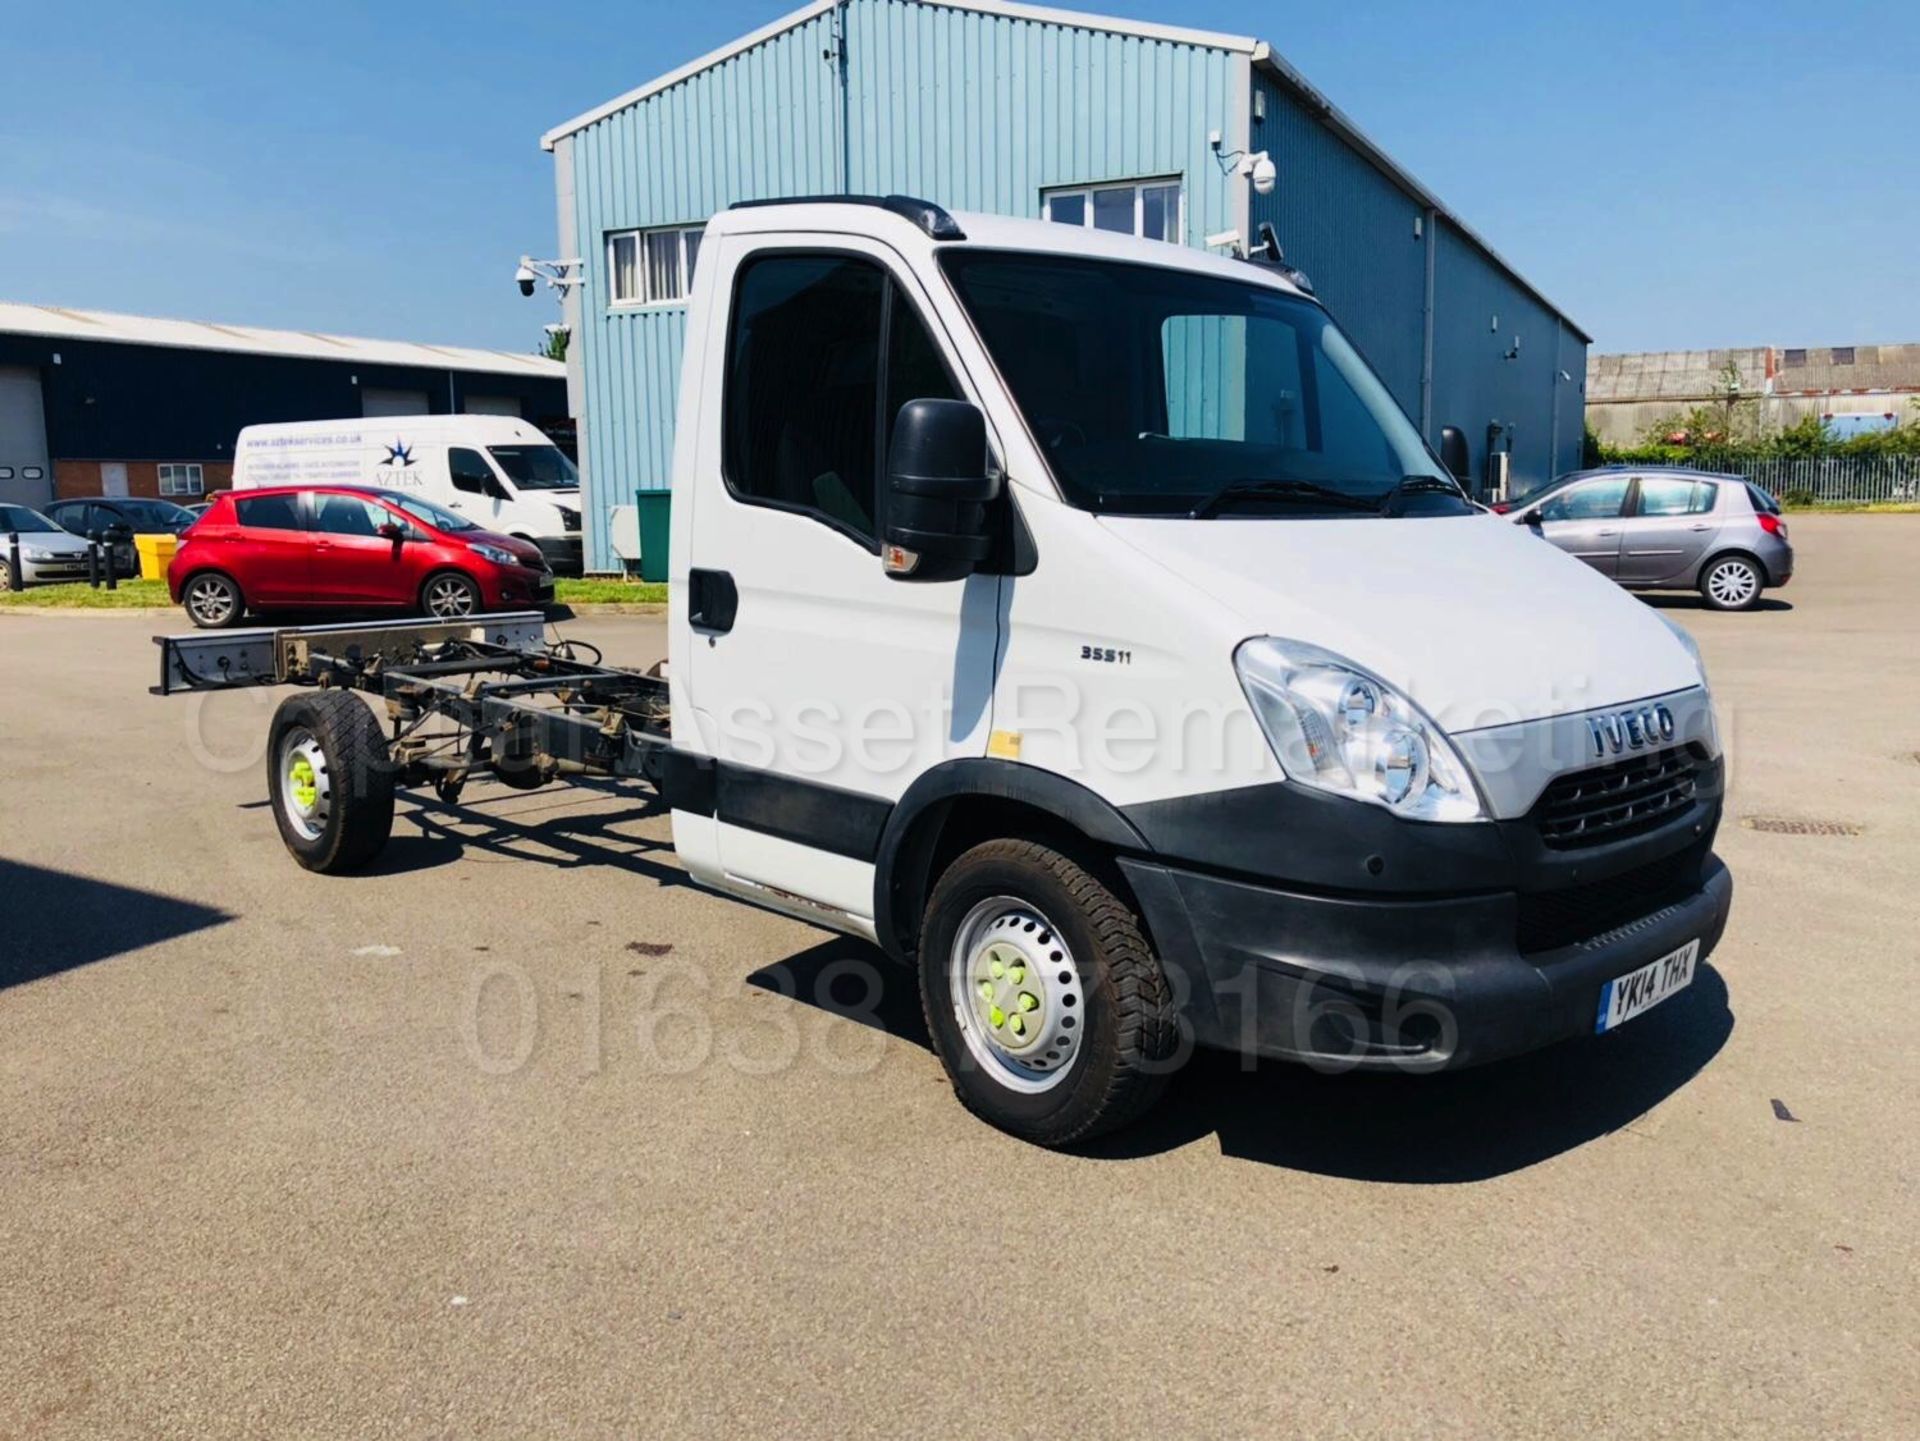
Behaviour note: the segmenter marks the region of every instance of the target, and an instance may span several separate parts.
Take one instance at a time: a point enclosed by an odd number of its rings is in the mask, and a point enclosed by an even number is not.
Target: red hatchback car
[[[217,628],[233,625],[248,611],[277,608],[406,609],[452,618],[497,608],[539,606],[553,600],[553,578],[535,545],[483,530],[461,516],[416,496],[368,487],[341,486],[320,488],[268,488],[221,494],[183,537],[168,570],[169,590],[198,627]]]

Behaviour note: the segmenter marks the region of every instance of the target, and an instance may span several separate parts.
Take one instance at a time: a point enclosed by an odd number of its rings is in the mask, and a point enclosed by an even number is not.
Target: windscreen
[[[571,460],[558,447],[550,445],[489,446],[489,454],[518,489],[576,489],[580,483],[578,471]]]
[[[167,530],[179,530],[191,525],[197,517],[183,507],[164,501],[120,498],[115,502],[136,525],[149,526]]]
[[[1399,488],[1445,489],[1452,505],[1466,508],[1445,471],[1387,390],[1321,306],[1273,287],[1168,268],[1063,255],[956,250],[942,257],[948,273],[1070,503],[1099,511],[1173,514],[1226,509],[1297,514],[1377,511]]]
[[[47,518],[26,507],[15,505],[0,505],[0,537],[14,532],[20,534],[57,532],[61,529]]]

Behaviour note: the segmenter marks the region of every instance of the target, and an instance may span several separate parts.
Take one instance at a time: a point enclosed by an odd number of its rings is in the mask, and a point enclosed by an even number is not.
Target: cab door
[[[310,492],[312,541],[311,582],[315,599],[330,604],[355,605],[408,606],[417,599],[418,583],[412,576],[403,541],[380,535],[379,526],[400,523],[399,518],[371,498],[342,492]]]
[[[999,579],[983,574],[945,583],[891,580],[881,566],[885,456],[898,407],[917,398],[971,399],[933,307],[890,248],[865,238],[761,235],[731,238],[702,252],[700,265],[713,268],[692,309],[710,328],[701,340],[707,374],[682,382],[698,399],[681,409],[682,444],[694,446],[692,485],[677,476],[675,530],[689,525],[684,573],[672,577],[689,604],[683,673],[693,722],[684,732],[676,699],[675,742],[714,759],[712,847],[677,813],[675,835],[701,879],[853,930],[872,925],[875,847],[892,805],[919,774],[944,757],[983,755],[989,731]]]
[[[453,493],[448,503],[450,508],[488,531],[505,532],[510,528],[501,514],[508,502],[505,489],[486,456],[475,448],[454,446],[447,451],[448,474]]]
[[[1545,539],[1611,578],[1617,575],[1621,544],[1622,518],[1632,479],[1624,474],[1599,477],[1574,484],[1553,495],[1539,507],[1541,518],[1537,528]]]

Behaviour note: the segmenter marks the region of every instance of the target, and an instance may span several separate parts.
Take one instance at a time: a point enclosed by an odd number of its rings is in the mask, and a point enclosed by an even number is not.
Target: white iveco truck
[[[540,615],[186,636],[163,641],[161,688],[301,683],[273,721],[268,777],[282,837],[310,869],[364,866],[387,839],[396,786],[431,785],[447,797],[476,775],[526,787],[589,772],[636,777],[659,791],[690,874],[717,890],[869,940],[916,970],[935,1047],[962,1101],[996,1126],[1047,1145],[1067,1145],[1138,1116],[1195,1043],[1343,1068],[1425,1071],[1475,1064],[1621,1025],[1686,986],[1725,928],[1732,881],[1710,850],[1721,809],[1722,753],[1700,656],[1682,631],[1575,560],[1470,504],[1332,317],[1270,243],[1250,260],[894,198],[817,198],[734,208],[708,225],[688,316],[673,482],[669,667],[662,678],[546,644]]]

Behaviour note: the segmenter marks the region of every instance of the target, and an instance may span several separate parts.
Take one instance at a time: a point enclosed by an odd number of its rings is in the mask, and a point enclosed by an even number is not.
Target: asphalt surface
[[[1213,1058],[1190,1067],[1149,1122],[1084,1156],[1039,1152],[982,1127],[956,1105],[927,1047],[911,982],[860,946],[685,884],[663,819],[613,791],[474,789],[457,809],[408,800],[378,874],[328,880],[289,862],[265,805],[261,748],[270,695],[153,700],[153,618],[0,615],[0,1436],[598,1436],[621,1434],[1913,1435],[1920,1424],[1915,961],[1920,952],[1920,516],[1794,518],[1801,576],[1762,612],[1726,617],[1663,601],[1702,641],[1732,748],[1732,797],[1720,847],[1739,885],[1730,933],[1691,990],[1610,1037],[1453,1078],[1357,1080]],[[658,621],[612,617],[567,627],[637,664],[664,648]],[[1846,822],[1860,834],[1810,837],[1745,829],[1747,817]]]

